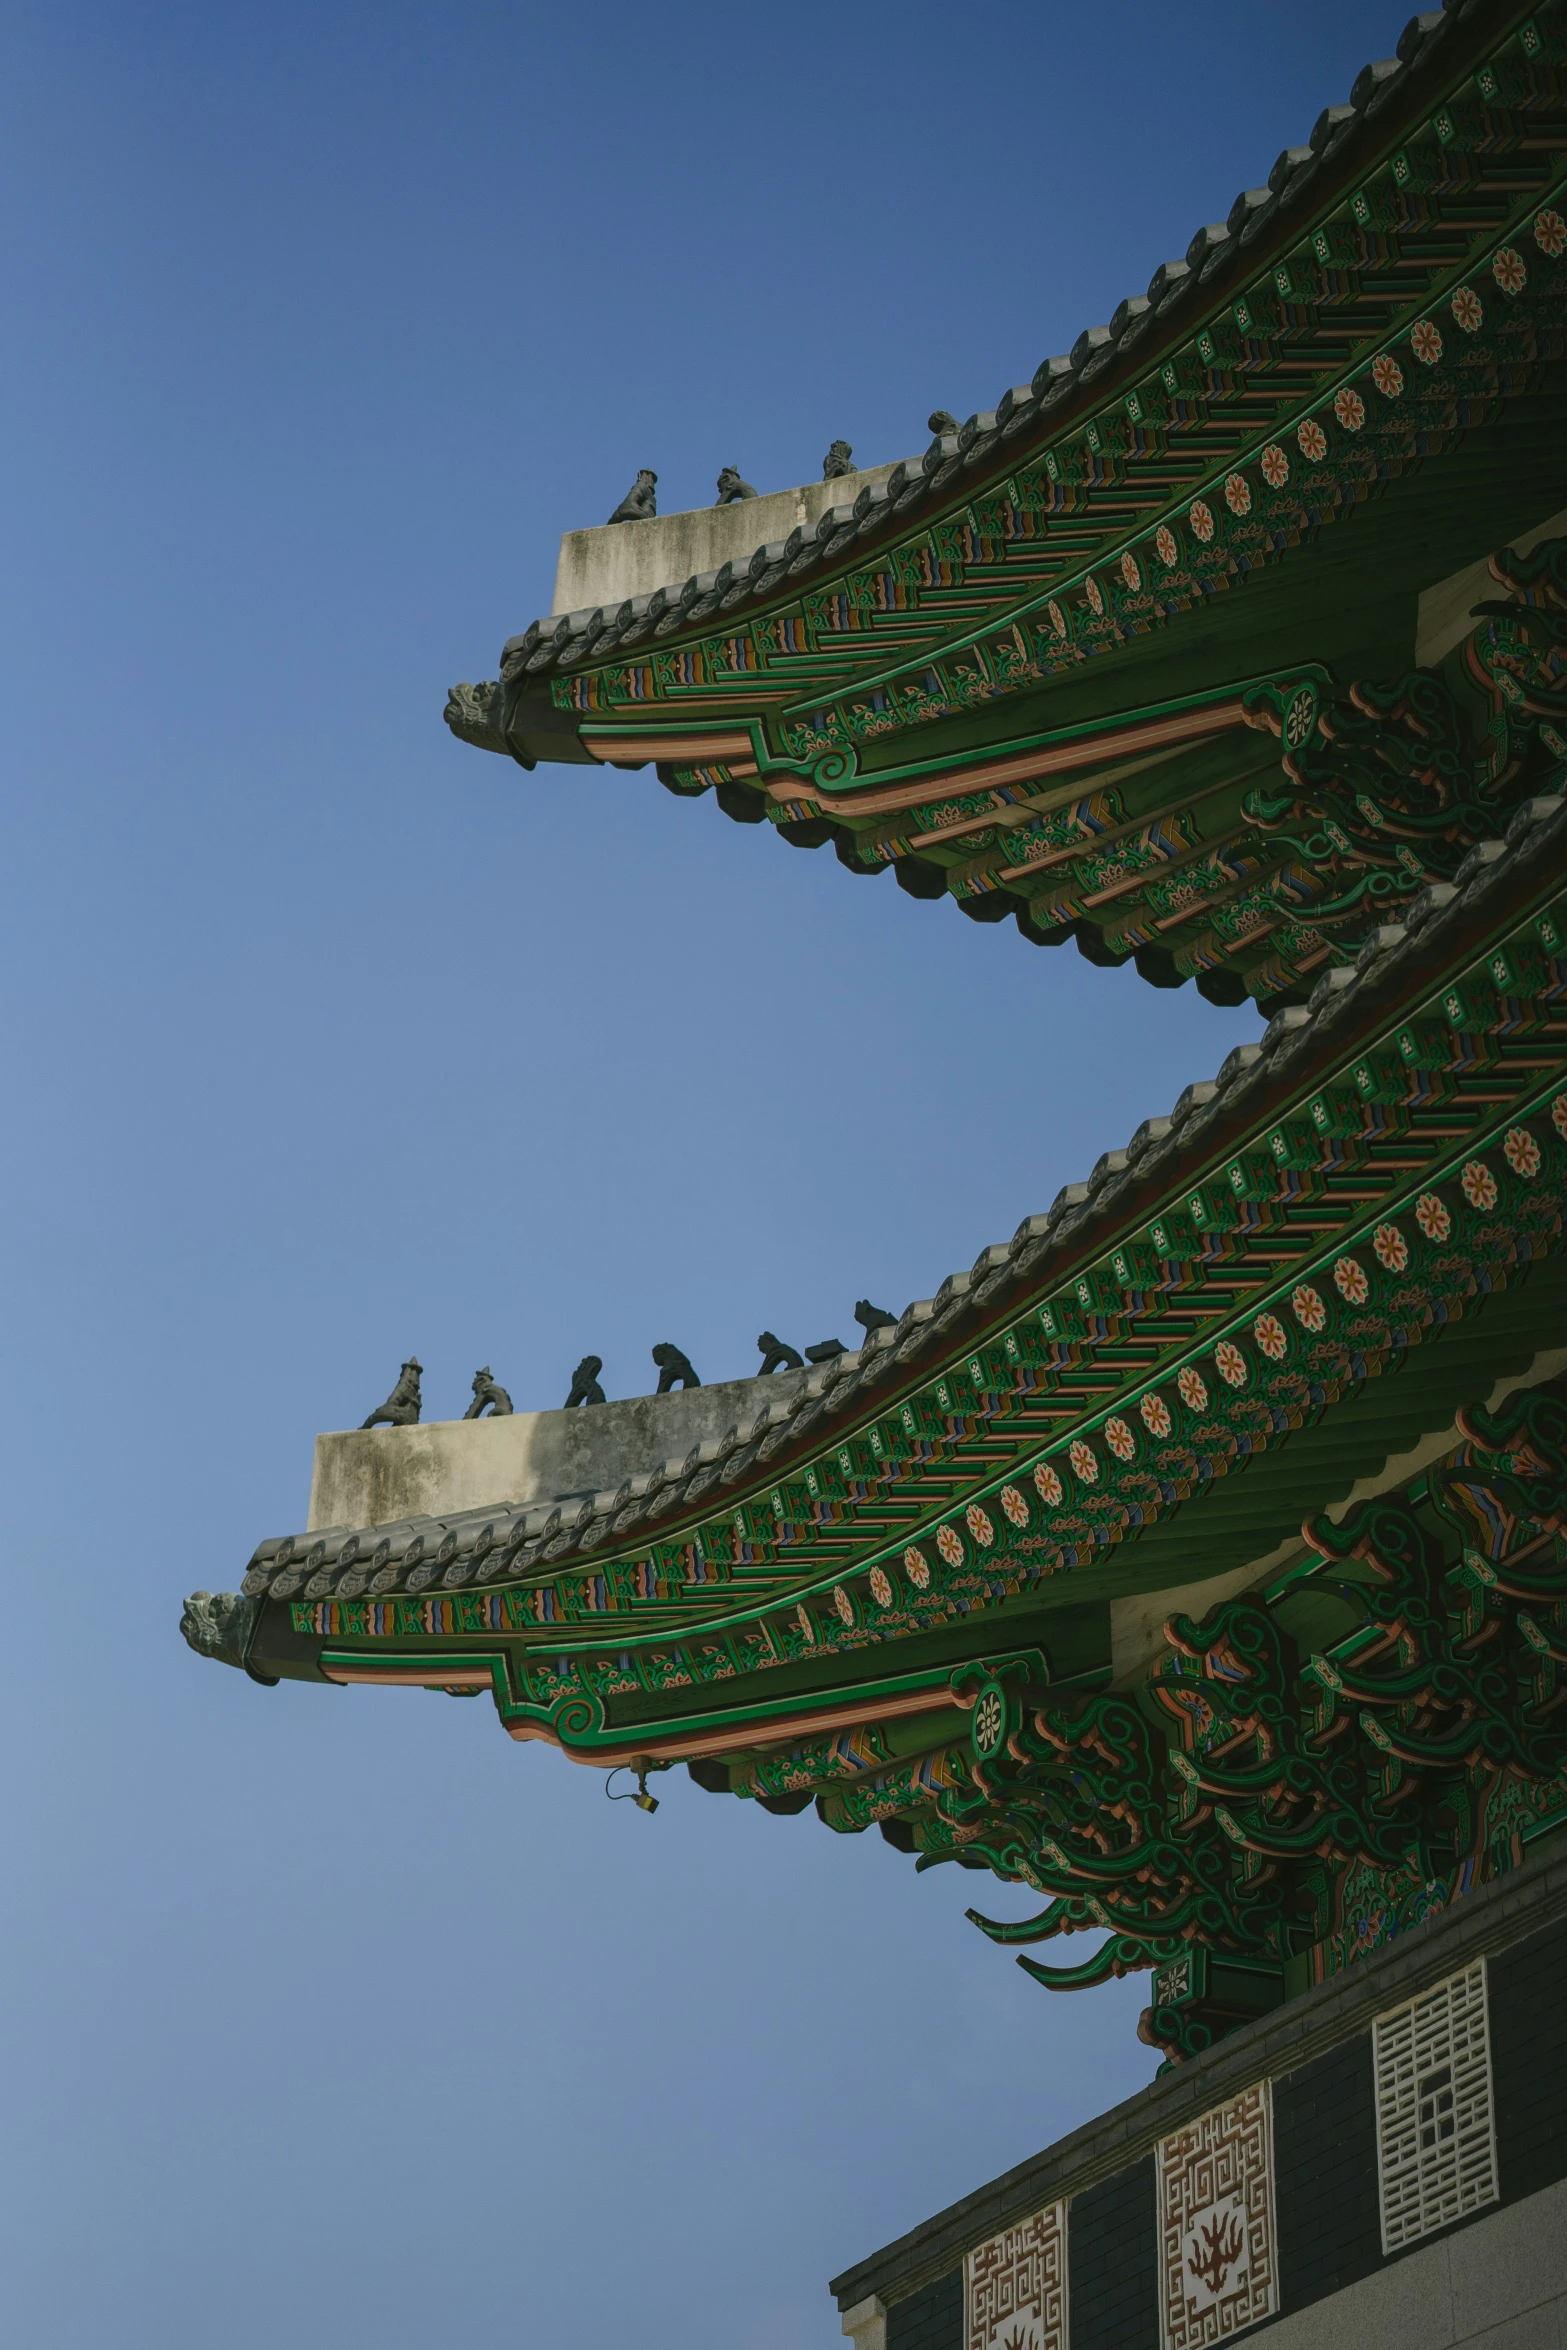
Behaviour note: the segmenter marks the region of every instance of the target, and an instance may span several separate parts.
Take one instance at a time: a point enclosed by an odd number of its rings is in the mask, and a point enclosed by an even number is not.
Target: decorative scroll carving
[[[1078,1969],[1022,1963],[1050,1989],[1078,1988],[1150,1964],[1162,1969],[1142,2035],[1179,2058],[1282,1996],[1282,1967],[1355,1928],[1357,1905],[1441,1900],[1510,1859],[1520,1824],[1567,1805],[1567,1403],[1549,1394],[1523,1394],[1495,1418],[1472,1410],[1450,1462],[1432,1471],[1422,1507],[1395,1493],[1360,1505],[1339,1524],[1310,1519],[1302,1531],[1322,1562],[1269,1606],[1251,1597],[1224,1601],[1198,1621],[1176,1615],[1165,1629],[1173,1653],[1147,1685],[1148,1711],[1127,1695],[1035,1706],[1002,1679],[957,1675],[953,1694],[973,1709],[972,1761],[935,1810],[967,1855],[1054,1897],[1038,1918],[1003,1927],[969,1912],[995,1941],[1026,1944],[1085,1927],[1110,1928],[1111,1940]],[[1327,1648],[1304,1651],[1287,1628],[1292,1592],[1344,1624]]]

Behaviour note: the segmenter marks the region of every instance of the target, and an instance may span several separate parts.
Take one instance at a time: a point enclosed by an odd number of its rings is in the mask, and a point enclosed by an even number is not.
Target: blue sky
[[[1112,310],[1395,42],[1402,18],[1361,4],[1032,7],[684,8],[13,3],[0,26],[5,788],[0,810],[6,1638],[0,1644],[0,2333],[35,2350],[415,2348],[465,2333],[596,2350],[822,2350],[838,2336],[825,2278],[1150,2078],[1137,1981],[1069,2002],[1043,1994],[962,1920],[976,1881],[665,1779],[657,1818],[605,1802],[600,1775],[504,1738],[488,1705],[396,1692],[263,1689],[186,1653],[176,1627],[187,1590],[235,1587],[256,1540],[303,1524],[314,1432],[359,1421],[416,1349],[431,1418],[455,1415],[487,1362],[525,1408],[555,1404],[589,1348],[615,1395],[650,1386],[649,1346],[672,1338],[708,1379],[748,1373],[764,1323],[799,1343],[848,1329],[856,1296],[901,1309],[1049,1199],[1257,1025],[849,875],[632,775],[516,767],[454,744],[440,722],[448,682],[493,675],[501,641],[549,606],[559,532],[601,519],[648,463],[666,508],[706,502],[726,461],[764,489],[812,478],[838,435],[868,464],[913,453],[934,403],[966,416]]]

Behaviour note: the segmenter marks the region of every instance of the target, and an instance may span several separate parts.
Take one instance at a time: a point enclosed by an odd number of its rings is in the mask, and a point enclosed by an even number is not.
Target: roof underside
[[[1345,776],[1334,715],[1365,682],[1390,686],[1413,667],[1419,594],[1567,506],[1562,351],[1567,322],[1567,231],[1562,225],[1567,39],[1562,1],[1533,11],[1468,2],[1423,16],[1270,177],[1063,358],[805,535],[620,607],[539,622],[507,645],[497,684],[455,689],[447,719],[464,738],[517,756],[657,764],[663,782],[870,874],[892,869],[904,888],[1108,963],[1132,959],[1156,985],[1196,984],[1219,1001],[1300,1002],[1324,967],[1347,962],[1385,906],[1452,872],[1473,838],[1476,794],[1498,815],[1539,777],[1524,744],[1493,756],[1510,648],[1488,623],[1440,672],[1464,773],[1439,823],[1387,774]],[[1333,784],[1380,810],[1379,823],[1345,824]]]
[[[940,1734],[955,1665],[1002,1647],[1040,1648],[1056,1681],[1102,1682],[1110,1669],[1112,1604],[1128,1595],[1212,1580],[1288,1546],[1303,1518],[1560,1344],[1567,1269],[1559,1254],[1567,1195],[1567,964],[1562,955],[1567,808],[1558,796],[1520,809],[1507,842],[1481,844],[1456,887],[1439,886],[1294,1010],[1074,1187],[882,1333],[690,1460],[558,1512],[501,1507],[390,1528],[340,1528],[260,1546],[245,1581],[249,1663],[265,1673],[490,1688],[513,1735],[551,1737],[585,1756],[737,1754],[867,1723],[914,1751]]]

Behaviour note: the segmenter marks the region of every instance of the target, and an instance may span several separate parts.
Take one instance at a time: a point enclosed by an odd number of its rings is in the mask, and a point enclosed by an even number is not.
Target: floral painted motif
[[[1123,580],[1127,588],[1134,593],[1140,591],[1142,584],[1142,576],[1140,567],[1134,555],[1129,550],[1121,556],[1120,567]]]
[[[1327,455],[1327,436],[1321,426],[1315,419],[1309,418],[1302,422],[1297,431],[1297,444],[1303,456],[1311,463],[1318,463]]]
[[[1224,485],[1226,501],[1232,512],[1238,516],[1243,516],[1250,511],[1252,504],[1252,494],[1250,486],[1243,474],[1236,472],[1227,477]]]
[[[1179,557],[1178,544],[1173,533],[1167,525],[1161,524],[1155,534],[1155,546],[1161,560],[1167,567],[1175,567]]]
[[[1319,1292],[1311,1285],[1301,1284],[1294,1289],[1291,1302],[1295,1317],[1304,1329],[1313,1334],[1321,1333],[1327,1322],[1327,1307]]]
[[[1373,1247],[1378,1260],[1386,1270],[1396,1273],[1404,1272],[1409,1262],[1409,1244],[1395,1223],[1383,1223],[1377,1227],[1373,1239]]]
[[[882,1567],[876,1566],[870,1571],[869,1586],[872,1595],[878,1605],[884,1608],[892,1603],[893,1589],[890,1579]]]
[[[931,1572],[929,1564],[922,1551],[911,1545],[903,1554],[904,1569],[914,1587],[922,1591],[929,1587]]]
[[[1340,424],[1348,431],[1358,431],[1363,427],[1366,416],[1365,403],[1360,393],[1350,386],[1345,386],[1334,396],[1334,412]]]
[[[1341,1296],[1352,1306],[1364,1305],[1369,1294],[1369,1278],[1363,1266],[1354,1258],[1344,1255],[1335,1262],[1334,1280]]]
[[[1160,1396],[1152,1392],[1141,1399],[1140,1412],[1145,1426],[1154,1437],[1161,1439],[1170,1436],[1172,1425],[1172,1419],[1168,1407]]]
[[[1509,1130],[1503,1144],[1504,1153],[1515,1174],[1526,1179],[1534,1179],[1539,1173],[1542,1161],[1539,1145],[1527,1128],[1516,1127]]]
[[[1483,324],[1484,308],[1479,296],[1472,287],[1462,287],[1455,293],[1451,306],[1452,315],[1457,325],[1466,333],[1473,334]]]
[[[1260,466],[1265,480],[1271,488],[1280,489],[1288,482],[1290,469],[1286,452],[1277,444],[1271,444],[1262,451]]]
[[[1208,1400],[1208,1391],[1206,1383],[1195,1367],[1187,1366],[1180,1371],[1177,1378],[1177,1387],[1182,1401],[1189,1410],[1200,1412],[1207,1408]]]
[[[1495,1177],[1483,1161],[1471,1159],[1463,1168],[1461,1182],[1465,1196],[1474,1208],[1487,1211],[1495,1207],[1499,1195]]]
[[[994,1543],[994,1525],[988,1513],[976,1503],[968,1505],[965,1514],[967,1524],[975,1542],[986,1549]]]
[[[1560,1135],[1567,1140],[1567,1095],[1558,1095],[1553,1102],[1551,1114],[1553,1123]]]
[[[1025,1498],[1018,1488],[1009,1484],[1002,1488],[998,1497],[1001,1509],[1008,1520],[1014,1527],[1023,1528],[1029,1523],[1029,1509]]]
[[[1096,1455],[1085,1441],[1078,1439],[1073,1441],[1069,1449],[1069,1460],[1073,1472],[1084,1485],[1093,1485],[1098,1481],[1099,1465]]]
[[[1199,540],[1205,544],[1212,540],[1215,527],[1213,515],[1208,505],[1201,499],[1194,501],[1189,511],[1190,526]]]
[[[1424,1193],[1417,1200],[1414,1213],[1422,1232],[1429,1241],[1444,1242],[1451,1234],[1451,1216],[1446,1206],[1435,1193]]]
[[[1127,1421],[1119,1416],[1114,1416],[1106,1422],[1104,1431],[1106,1442],[1117,1458],[1125,1463],[1134,1457],[1136,1448],[1135,1438]]]
[[[1549,257],[1559,257],[1567,247],[1567,223],[1558,211],[1548,208],[1538,214],[1533,225],[1534,238],[1539,249]]]
[[[853,1604],[848,1594],[842,1586],[836,1586],[833,1593],[833,1603],[840,1618],[847,1625],[852,1626],[855,1620]]]
[[[1418,322],[1412,330],[1410,339],[1412,351],[1417,361],[1426,366],[1435,365],[1442,356],[1444,347],[1443,336],[1434,321],[1426,319]]]
[[[1397,398],[1404,390],[1404,374],[1396,360],[1390,354],[1381,354],[1373,362],[1371,372],[1373,381],[1380,393],[1389,398]]]
[[[1230,1387],[1238,1389],[1246,1384],[1248,1373],[1246,1361],[1240,1349],[1232,1341],[1221,1341],[1215,1351],[1215,1365],[1221,1376]]]
[[[1039,1463],[1033,1473],[1033,1481],[1042,1500],[1050,1507],[1060,1506],[1063,1496],[1063,1487],[1059,1474],[1050,1463]]]
[[[1047,612],[1053,630],[1057,637],[1064,639],[1068,634],[1067,624],[1059,604],[1053,599],[1047,604]]]
[[[1512,246],[1503,246],[1493,258],[1492,273],[1496,283],[1507,296],[1515,296],[1521,292],[1527,282],[1527,267],[1521,254]]]
[[[1085,582],[1085,594],[1090,607],[1096,616],[1102,616],[1104,611],[1104,601],[1103,594],[1096,579],[1089,575]]]
[[[961,1538],[954,1527],[945,1524],[938,1531],[936,1538],[937,1548],[943,1560],[951,1567],[960,1566],[964,1560],[964,1548]]]
[[[1282,1360],[1287,1350],[1288,1342],[1286,1330],[1277,1316],[1269,1311],[1256,1316],[1253,1326],[1253,1334],[1263,1354],[1273,1361]]]

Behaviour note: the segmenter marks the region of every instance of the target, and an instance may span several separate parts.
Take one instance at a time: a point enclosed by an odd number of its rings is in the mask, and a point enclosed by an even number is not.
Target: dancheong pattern
[[[631,755],[657,710],[660,772],[677,792],[717,788],[730,812],[768,818],[808,846],[830,837],[857,871],[898,864],[917,896],[949,895],[986,921],[1011,913],[1036,942],[1074,936],[1095,961],[1134,960],[1160,986],[1192,978],[1219,1000],[1288,1001],[1432,877],[1444,877],[1516,780],[1521,736],[1550,716],[1560,649],[1528,643],[1544,702],[1510,700],[1508,648],[1491,625],[1429,677],[1244,676],[1190,705],[1122,698],[1138,725],[1049,732],[1049,687],[1066,687],[1303,551],[1417,474],[1435,517],[1445,469],[1542,389],[1567,333],[1567,205],[1556,126],[1567,98],[1565,14],[1551,5],[1527,18],[1499,9],[1490,54],[1447,85],[1423,82],[1424,112],[1380,111],[1387,130],[1358,183],[1328,203],[1267,206],[1264,236],[1230,240],[1199,273],[1214,298],[1162,300],[1078,388],[1106,379],[1097,401],[1033,402],[918,478],[875,525],[883,535],[907,509],[907,535],[863,549],[849,527],[826,557],[831,578],[748,574],[662,612],[597,614],[589,637],[530,643],[521,682],[576,717],[595,756]],[[1380,763],[1355,736],[1360,695],[1381,715],[1415,699],[1407,741],[1442,736],[1437,764]],[[1287,713],[1278,762],[1244,729],[1278,727]],[[716,763],[702,748],[718,728],[728,755]]]

